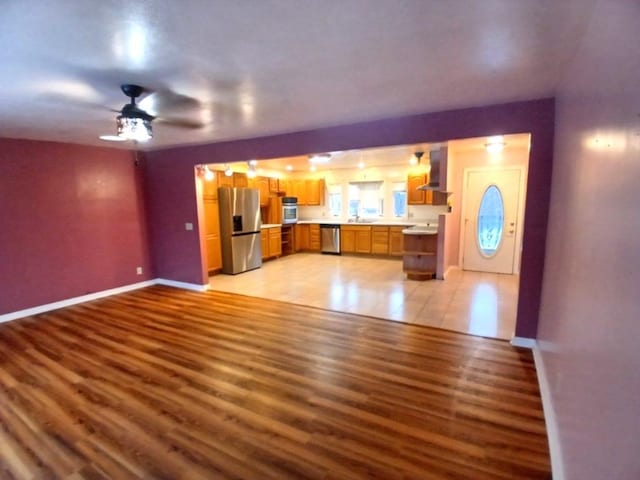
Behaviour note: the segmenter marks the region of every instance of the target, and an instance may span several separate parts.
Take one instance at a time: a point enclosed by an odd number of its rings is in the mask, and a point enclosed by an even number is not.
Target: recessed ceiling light
[[[488,138],[487,143],[484,145],[488,153],[493,154],[498,153],[502,151],[506,144],[503,136],[493,136]]]
[[[115,135],[103,135],[99,136],[99,139],[106,141],[122,142],[127,140],[126,138]]]
[[[315,165],[311,165],[310,167],[310,171],[314,172],[316,171],[316,167]]]
[[[409,161],[409,164],[413,166],[417,165],[418,161],[418,159],[414,156],[412,155]]]
[[[257,160],[253,159],[255,160],[249,160],[248,164],[252,166],[254,166],[258,164]]]
[[[290,165],[288,165],[285,167],[287,171],[292,171],[293,169],[294,168]]]
[[[321,164],[328,163],[331,159],[331,154],[318,154],[309,157],[309,162],[313,164]]]
[[[365,167],[364,161],[363,163],[362,161],[358,163],[358,168],[360,169],[364,169]]]

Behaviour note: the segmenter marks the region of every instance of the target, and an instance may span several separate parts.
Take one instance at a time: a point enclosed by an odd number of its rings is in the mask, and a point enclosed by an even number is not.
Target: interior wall
[[[198,234],[195,182],[193,172],[194,165],[286,157],[325,151],[348,150],[420,143],[436,143],[448,140],[503,134],[531,132],[532,138],[528,196],[535,192],[536,202],[527,201],[530,206],[526,216],[516,335],[533,338],[536,334],[546,236],[551,167],[553,159],[554,99],[541,99],[514,103],[423,114],[264,137],[151,151],[147,153],[148,187],[150,197],[153,256],[158,277],[192,283],[205,284],[207,278],[203,263]],[[194,222],[194,231],[185,231],[184,222]]]
[[[640,169],[640,56],[638,52],[638,26],[640,22],[640,4],[636,1],[601,1],[597,2],[588,30],[559,90],[557,100],[556,137],[551,206],[538,339],[538,345],[558,429],[565,478],[572,480],[592,480],[601,479],[634,480],[640,478],[640,303],[638,296],[640,281],[640,217],[638,213]]]
[[[7,139],[0,139],[0,314],[7,313],[146,280],[153,278],[148,248],[142,169],[134,165],[134,153],[121,150],[47,142]],[[143,275],[136,275],[136,267],[143,267]]]
[[[464,176],[465,169],[480,167],[489,167],[510,166],[523,167],[527,176],[529,160],[529,148],[525,146],[509,147],[499,153],[491,154],[484,149],[477,149],[471,150],[460,146],[455,141],[449,143],[449,165],[448,188],[455,193],[450,198],[452,209],[450,221],[450,243],[448,247],[448,265],[462,267],[461,260],[462,245],[461,239],[463,200]],[[519,235],[523,234],[524,220],[519,218]],[[527,199],[526,190],[527,181],[525,177],[525,189],[523,198]],[[518,259],[521,252],[517,251],[517,263],[519,263]]]

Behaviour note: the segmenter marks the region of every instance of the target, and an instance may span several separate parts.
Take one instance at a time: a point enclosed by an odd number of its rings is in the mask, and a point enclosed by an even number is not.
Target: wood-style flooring
[[[220,479],[535,479],[550,478],[549,454],[539,392],[531,353],[503,342],[441,330],[221,292],[196,293],[156,286],[54,311],[0,325],[0,478],[32,479],[49,478],[81,479],[126,478]]]

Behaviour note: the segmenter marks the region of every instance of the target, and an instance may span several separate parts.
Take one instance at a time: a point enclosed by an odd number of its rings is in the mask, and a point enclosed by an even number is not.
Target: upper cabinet
[[[319,206],[324,204],[324,199],[325,183],[324,179],[310,179],[305,181],[305,187],[306,203],[301,205],[315,206]]]

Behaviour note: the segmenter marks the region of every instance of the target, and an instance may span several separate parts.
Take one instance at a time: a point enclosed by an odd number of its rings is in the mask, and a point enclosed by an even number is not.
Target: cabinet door
[[[298,201],[298,205],[302,205],[303,206],[307,205],[306,184],[305,179],[296,179],[292,181],[292,185],[293,195],[291,196],[297,197]]]
[[[324,196],[325,184],[324,179],[311,179],[305,181],[306,205],[313,206],[319,206],[324,204]]]
[[[261,232],[261,238],[262,258],[263,260],[267,258],[269,258],[269,236],[268,229],[262,229]]]
[[[269,253],[271,257],[281,256],[282,251],[281,238],[281,228],[279,227],[269,228]]]
[[[309,250],[309,225],[307,224],[302,225],[298,224],[295,228],[296,232],[295,233],[295,239],[296,251]]]
[[[256,177],[256,186],[259,190],[260,202],[260,206],[264,207],[269,206],[269,196],[270,198],[269,181],[270,179],[267,177]]]
[[[205,218],[205,239],[208,271],[214,271],[222,268],[221,247],[219,220],[219,212],[217,200],[206,199],[203,203]]]
[[[218,173],[218,186],[221,187],[233,187],[234,185],[234,177],[232,176],[228,176],[223,173]]]
[[[356,230],[355,243],[355,253],[371,253],[371,227],[360,227]]]
[[[234,172],[233,175],[233,186],[237,188],[248,188],[248,179],[246,174],[244,173],[238,172]]]
[[[203,200],[217,200],[218,196],[217,194],[218,182],[218,177],[220,173],[216,171],[212,171],[213,175],[213,179],[209,180],[202,178],[201,179],[202,196]]]
[[[310,224],[309,227],[309,249],[313,251],[320,251],[321,249],[320,227],[319,224]]]
[[[389,254],[393,256],[403,256],[403,237],[402,230],[407,227],[390,227],[389,237]]]
[[[347,253],[354,253],[356,250],[355,243],[356,245],[356,232],[351,228],[345,227],[341,229],[341,251]]]
[[[389,227],[372,227],[371,248],[371,253],[376,254],[380,254],[385,255],[389,254]]]
[[[426,198],[425,191],[417,190],[417,187],[425,183],[426,177],[424,174],[409,174],[407,182],[407,203],[410,205],[420,205],[425,204]]]

